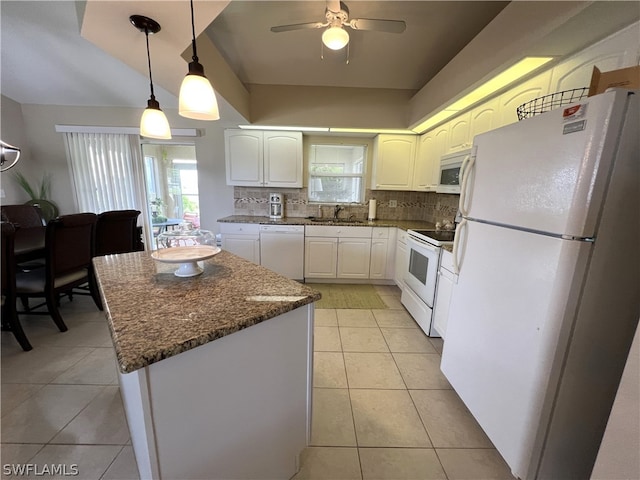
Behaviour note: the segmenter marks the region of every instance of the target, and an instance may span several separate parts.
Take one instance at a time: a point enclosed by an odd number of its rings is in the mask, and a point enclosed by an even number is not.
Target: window
[[[310,202],[329,203],[349,203],[353,202],[362,203],[364,199],[365,169],[365,164],[367,156],[367,147],[363,145],[311,145],[309,159],[308,197]]]

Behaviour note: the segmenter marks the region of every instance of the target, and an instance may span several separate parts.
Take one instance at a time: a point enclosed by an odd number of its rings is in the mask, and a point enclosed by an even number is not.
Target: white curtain
[[[144,181],[144,169],[142,161],[139,138],[137,135],[103,133],[89,133],[65,132],[65,139],[67,154],[75,190],[75,196],[78,211],[99,213],[112,210],[136,209],[142,212],[138,221],[144,228],[146,244],[150,246],[150,229],[148,223],[146,193]]]

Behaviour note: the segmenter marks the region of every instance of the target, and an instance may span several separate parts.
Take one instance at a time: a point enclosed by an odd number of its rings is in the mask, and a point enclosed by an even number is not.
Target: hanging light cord
[[[146,46],[147,50],[148,64],[150,83],[151,99],[155,101],[154,91],[152,77],[151,61],[150,57],[149,40],[149,32],[148,28],[145,27]]]
[[[197,49],[196,46],[195,25],[194,15],[193,0],[190,0],[191,12],[192,34],[192,47],[193,53],[192,60],[197,63],[198,63]]]

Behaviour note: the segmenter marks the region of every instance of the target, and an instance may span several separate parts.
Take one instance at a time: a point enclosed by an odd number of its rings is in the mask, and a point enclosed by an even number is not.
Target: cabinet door
[[[397,286],[403,290],[404,290],[405,286],[404,279],[404,275],[408,272],[409,262],[409,257],[406,243],[403,243],[399,236],[397,243],[396,255],[395,262],[395,277],[394,279]]]
[[[372,189],[389,190],[410,190],[412,185],[412,180],[414,173],[414,166],[417,140],[415,135],[378,135],[374,142],[374,162],[372,178]]]
[[[475,136],[497,128],[499,120],[499,98],[496,98],[483,104],[471,111],[470,124],[470,140],[472,144]]]
[[[260,250],[259,235],[246,235],[224,234],[222,236],[222,248],[234,254],[244,258],[257,264],[260,264]]]
[[[385,279],[389,278],[387,271],[387,251],[389,242],[387,238],[373,238],[371,241],[371,245],[369,273],[369,278],[374,279]]]
[[[436,140],[434,131],[421,135],[418,140],[412,185],[412,190],[419,191],[431,191],[435,190],[434,175],[434,162],[436,162],[435,147]],[[437,160],[439,162],[439,157]]]
[[[518,121],[517,108],[525,103],[548,94],[551,75],[551,69],[517,86],[503,94],[500,98],[500,121],[498,126],[502,126],[514,123]]]
[[[371,238],[339,238],[338,245],[337,278],[365,279],[369,278]]]
[[[303,158],[302,137],[302,132],[263,132],[264,138],[264,185],[269,186],[291,188],[300,188],[303,186],[302,175]]]
[[[434,130],[434,146],[432,154],[433,155],[432,168],[432,184],[436,187],[438,186],[440,179],[440,164],[441,158],[445,153],[446,146],[449,134],[448,124],[439,127]]]
[[[451,278],[452,274],[441,269],[438,273],[438,280],[433,313],[433,326],[444,340],[445,339],[446,333],[446,328],[448,320],[450,303],[454,285],[453,279]]]
[[[471,147],[470,134],[470,112],[460,115],[450,122],[449,123],[449,135],[445,153],[446,154],[454,153]]]
[[[338,242],[337,238],[325,237],[305,237],[305,278],[336,278],[337,268],[337,248]]]
[[[239,130],[225,130],[225,157],[227,185],[260,186],[263,184],[263,137],[262,132]]]

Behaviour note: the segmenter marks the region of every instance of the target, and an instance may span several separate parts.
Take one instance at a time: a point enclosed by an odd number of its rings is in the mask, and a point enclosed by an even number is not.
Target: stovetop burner
[[[455,231],[451,230],[409,230],[408,233],[413,236],[417,238],[432,244],[437,245],[441,245],[445,243],[450,243],[454,241]]]

